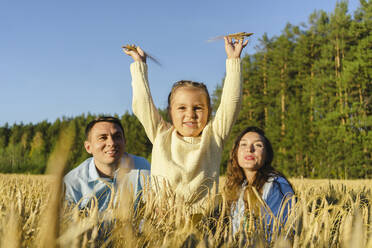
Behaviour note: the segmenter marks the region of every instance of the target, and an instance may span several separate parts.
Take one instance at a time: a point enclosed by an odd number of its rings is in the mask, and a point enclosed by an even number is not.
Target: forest
[[[332,13],[321,11],[314,11],[309,17],[307,22],[297,25],[287,24],[279,36],[269,37],[265,35],[259,39],[259,43],[254,54],[246,54],[243,58],[243,104],[238,118],[234,126],[229,139],[225,146],[221,165],[221,175],[225,172],[230,150],[234,139],[245,127],[254,125],[263,128],[272,143],[275,150],[274,167],[289,177],[353,179],[372,178],[372,103],[372,1],[361,0],[359,8],[351,15],[348,11],[347,2],[339,2]],[[72,130],[74,139],[68,159],[68,171],[89,157],[84,148],[84,131],[87,123],[97,117],[97,114],[88,113],[73,117],[61,117],[53,122],[43,121],[39,123],[3,125],[0,129],[0,173],[19,173],[40,174],[45,172],[47,163],[61,133],[66,129]],[[119,117],[126,132],[127,152],[151,159],[152,145],[146,136],[143,128],[135,116],[127,112]],[[222,84],[213,90],[213,110],[218,107]],[[165,116],[165,110],[160,110]]]

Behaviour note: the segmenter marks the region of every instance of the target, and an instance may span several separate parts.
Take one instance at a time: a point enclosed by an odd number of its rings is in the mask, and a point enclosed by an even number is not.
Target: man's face
[[[93,155],[95,163],[98,168],[102,168],[106,166],[116,166],[120,160],[124,153],[125,149],[125,142],[122,130],[120,128],[118,125],[110,122],[97,122],[92,128],[89,134],[88,139],[84,144],[85,148],[87,152]]]

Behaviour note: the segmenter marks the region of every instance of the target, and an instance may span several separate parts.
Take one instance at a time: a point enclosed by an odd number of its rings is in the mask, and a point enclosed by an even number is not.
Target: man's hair
[[[124,141],[125,139],[125,133],[122,125],[119,119],[115,117],[109,116],[101,116],[88,123],[85,130],[85,139],[87,140],[89,139],[89,135],[91,131],[91,130],[96,123],[103,122],[108,122],[113,123],[119,126],[123,134]]]

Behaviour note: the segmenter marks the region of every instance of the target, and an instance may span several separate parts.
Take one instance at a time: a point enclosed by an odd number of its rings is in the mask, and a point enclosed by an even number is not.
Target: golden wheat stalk
[[[68,127],[62,130],[59,136],[56,146],[51,154],[47,164],[47,173],[52,175],[54,177],[54,181],[50,190],[51,194],[49,198],[49,202],[46,207],[45,212],[41,217],[39,237],[39,247],[43,247],[47,248],[54,247],[58,247],[56,242],[59,235],[59,220],[60,216],[61,202],[63,198],[62,194],[63,184],[63,173],[65,168],[69,153],[73,143],[75,136],[75,126],[72,121]]]

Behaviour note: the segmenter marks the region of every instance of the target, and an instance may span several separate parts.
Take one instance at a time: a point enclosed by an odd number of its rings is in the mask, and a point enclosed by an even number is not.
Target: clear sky
[[[153,55],[162,63],[162,68],[149,61],[149,81],[155,103],[158,107],[165,108],[169,91],[173,82],[183,79],[205,82],[212,94],[217,84],[220,84],[225,72],[225,56],[223,40],[211,43],[206,42],[209,38],[235,32],[254,32],[245,52],[253,54],[259,38],[266,32],[269,37],[280,35],[287,22],[296,25],[306,23],[310,14],[315,10],[333,11],[337,0],[239,0],[235,1],[209,0],[190,0],[186,1],[172,0],[143,1],[111,0],[106,1],[98,0],[0,0],[0,125],[19,123],[35,123],[45,120],[52,122],[57,118],[63,116],[72,117],[83,113],[104,114],[122,114],[127,111],[131,112],[131,79],[129,69],[131,59],[121,51],[121,46],[128,43],[140,45],[144,50]],[[359,5],[359,0],[349,0],[349,13],[353,13]]]

